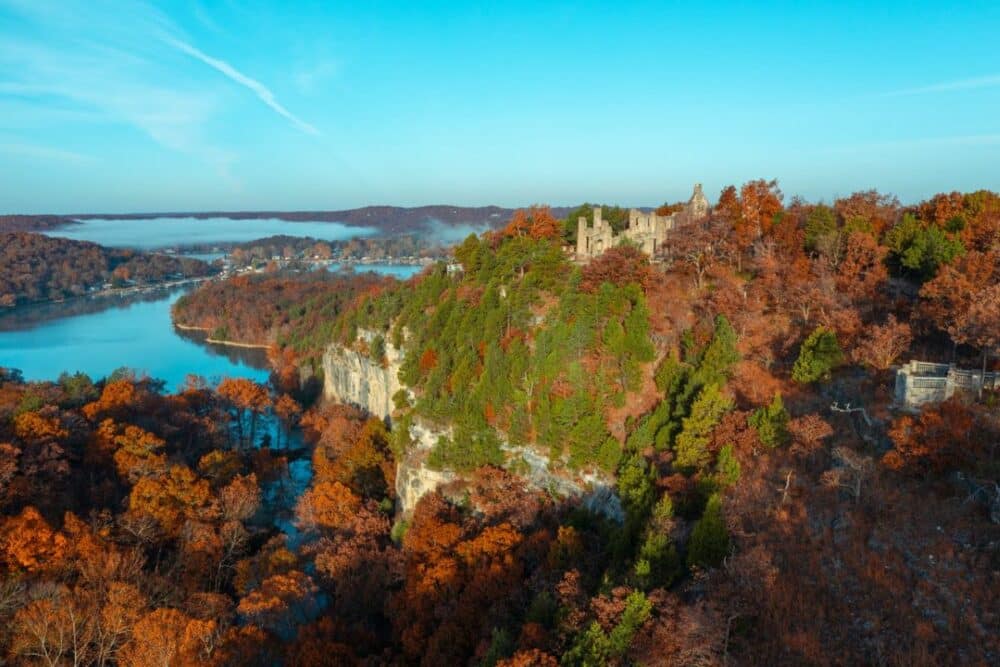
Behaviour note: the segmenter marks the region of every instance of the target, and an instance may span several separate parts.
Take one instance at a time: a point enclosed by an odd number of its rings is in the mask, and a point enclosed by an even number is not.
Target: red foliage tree
[[[938,472],[961,465],[976,458],[977,447],[974,435],[974,415],[969,408],[956,400],[952,400],[922,411],[919,416],[904,415],[896,420],[889,432],[895,448],[883,456],[883,461],[888,467],[899,470],[910,470],[918,472]]]
[[[629,245],[623,245],[609,249],[586,265],[582,271],[581,289],[588,292],[595,292],[602,283],[607,282],[619,286],[635,283],[645,290],[650,286],[653,276],[648,257],[639,249]]]
[[[909,347],[912,340],[912,333],[908,323],[898,322],[894,315],[889,315],[885,324],[872,326],[854,349],[852,353],[854,360],[858,362],[880,371],[887,371]]]

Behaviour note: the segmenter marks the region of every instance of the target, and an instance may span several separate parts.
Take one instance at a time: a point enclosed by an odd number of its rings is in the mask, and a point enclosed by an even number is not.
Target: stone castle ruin
[[[647,213],[635,208],[629,210],[627,228],[620,234],[616,234],[609,223],[602,219],[602,207],[594,207],[593,224],[589,226],[586,217],[580,217],[578,222],[576,256],[580,261],[598,256],[608,249],[626,240],[634,244],[650,256],[657,254],[665,242],[668,234],[674,228],[706,218],[709,211],[709,203],[702,190],[701,184],[696,184],[691,198],[681,211],[670,215],[662,216],[652,212]]]
[[[945,401],[957,392],[974,394],[984,389],[991,390],[1000,389],[1000,373],[977,370],[960,369],[952,364],[943,364],[911,360],[896,371],[895,403],[901,407],[913,409],[921,407],[926,404]]]

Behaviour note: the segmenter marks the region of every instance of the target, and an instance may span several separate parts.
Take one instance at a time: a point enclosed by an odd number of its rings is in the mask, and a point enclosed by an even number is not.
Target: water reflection
[[[126,309],[135,303],[154,302],[169,298],[174,292],[181,293],[191,288],[189,286],[170,288],[152,288],[130,293],[115,293],[73,298],[63,301],[24,305],[16,308],[0,309],[0,332],[34,329],[50,321],[66,318],[98,313],[111,309]]]
[[[329,272],[348,271],[359,274],[369,272],[394,277],[400,280],[405,280],[425,269],[425,265],[401,264],[371,263],[357,263],[343,264],[335,262],[330,264],[326,267]]]
[[[53,380],[63,372],[82,371],[97,380],[124,366],[165,381],[166,391],[176,390],[190,373],[199,375],[211,382],[227,376],[249,378],[263,383],[270,377],[265,350],[206,343],[206,332],[176,329],[171,321],[170,307],[180,296],[195,287],[189,284],[170,288],[157,288],[129,294],[112,294],[78,298],[56,303],[37,304],[0,312],[0,367],[20,368],[27,380]],[[367,264],[355,268],[405,278],[422,269],[417,266]]]
[[[189,374],[198,374],[213,382],[225,376],[245,377],[264,383],[269,375],[264,350],[204,344],[194,335],[180,335],[171,322],[170,307],[181,295],[193,287],[189,285],[171,289],[158,289],[122,297],[114,295],[18,308],[0,316],[0,366],[20,368],[27,380],[47,380],[56,378],[62,372],[82,371],[95,379],[105,377],[123,365],[165,381],[168,392],[177,389]]]
[[[175,326],[174,331],[179,337],[202,346],[211,354],[224,357],[234,364],[240,364],[267,369],[268,364],[266,350],[262,348],[254,348],[219,344],[207,341],[208,333],[200,330],[180,329]]]

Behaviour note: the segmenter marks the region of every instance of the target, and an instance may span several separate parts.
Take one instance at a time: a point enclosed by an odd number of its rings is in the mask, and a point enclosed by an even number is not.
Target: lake
[[[192,335],[183,335],[173,327],[170,317],[170,307],[189,287],[154,292],[143,296],[158,298],[124,300],[119,297],[104,297],[97,301],[105,308],[90,313],[61,315],[60,306],[73,309],[78,305],[72,302],[26,307],[0,316],[0,366],[19,368],[27,380],[55,380],[61,372],[83,371],[97,381],[123,365],[165,381],[167,390],[176,390],[190,372],[210,380],[228,376],[247,377],[263,383],[269,376],[264,351],[205,344]]]
[[[352,264],[342,265],[338,263],[332,263],[327,268],[327,270],[334,272],[344,268],[351,268],[356,273],[372,272],[387,276],[391,276],[401,280],[405,280],[420,272],[425,267],[421,265],[393,264]]]
[[[144,219],[87,219],[70,226],[42,233],[52,236],[94,242],[104,246],[133,248],[147,250],[201,244],[243,243],[275,235],[310,237],[326,241],[337,241],[375,234],[375,228],[350,226],[334,222],[294,222],[277,219],[251,219],[163,217]]]
[[[264,350],[207,344],[201,332],[179,331],[173,327],[170,317],[170,306],[192,286],[171,289],[153,290],[127,297],[105,296],[31,306],[0,313],[0,366],[20,368],[26,380],[55,380],[61,372],[82,371],[95,380],[105,377],[123,365],[165,381],[166,391],[176,391],[190,372],[214,382],[225,376],[249,378],[262,383],[269,378]],[[312,466],[308,457],[290,461],[288,483],[279,480],[262,487],[274,525],[288,536],[288,544],[296,547],[301,538],[294,522],[294,504],[312,480]],[[272,415],[265,415],[259,430],[274,437],[278,426]],[[301,446],[301,432],[293,431],[289,436],[291,447]]]
[[[165,381],[168,392],[177,389],[188,374],[197,374],[211,381],[225,376],[249,378],[264,383],[269,375],[264,350],[217,345],[204,342],[204,333],[176,330],[170,319],[170,307],[191,285],[170,290],[153,290],[125,297],[111,295],[23,307],[0,313],[0,367],[20,368],[26,380],[55,380],[61,372],[83,371],[96,380],[124,365]],[[421,270],[419,266],[369,264],[356,266],[357,271],[365,270],[405,278]]]

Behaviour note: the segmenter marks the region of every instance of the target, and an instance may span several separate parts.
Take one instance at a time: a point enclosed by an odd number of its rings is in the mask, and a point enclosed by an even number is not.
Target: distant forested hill
[[[76,296],[108,283],[118,287],[153,284],[172,277],[194,277],[210,275],[214,269],[201,260],[108,248],[92,243],[50,237],[39,234],[16,232],[0,234],[0,306],[13,306],[17,304]]]
[[[68,225],[75,224],[73,220],[64,216],[52,215],[0,215],[0,232],[37,231],[44,231],[59,228]]]

